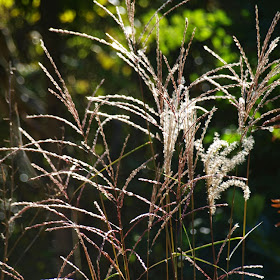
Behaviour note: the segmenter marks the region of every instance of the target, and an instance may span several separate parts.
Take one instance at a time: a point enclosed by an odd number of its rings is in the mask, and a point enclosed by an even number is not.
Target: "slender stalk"
[[[81,267],[82,267],[81,257],[80,246],[78,245],[74,253],[74,261],[76,266]],[[72,240],[73,244],[79,244],[79,239],[77,235],[75,233],[73,229],[72,231]],[[76,211],[71,211],[72,220],[73,220],[75,224],[79,224],[78,221],[78,216]],[[78,278],[76,279],[82,279],[82,276],[78,274],[76,277]]]
[[[169,248],[168,244],[169,246],[168,241],[168,228],[166,224],[165,228],[166,232],[166,241],[165,239],[166,243],[165,241],[166,245],[165,243],[166,247],[165,245],[166,249],[166,260],[170,259],[169,258],[169,253],[168,253],[169,251],[168,246]],[[169,270],[168,261],[166,261],[166,280],[170,279],[169,278]]]
[[[181,186],[182,182],[181,181],[181,172],[178,172],[178,190],[177,203],[180,203],[180,206],[178,210],[178,216],[176,220],[176,253],[178,250],[177,248],[180,248],[181,257],[179,261],[177,261],[178,265],[181,269],[180,270],[180,279],[182,280],[183,278],[183,265],[182,250],[183,246],[182,227],[182,209],[180,201],[182,195]],[[178,277],[179,279],[179,274]],[[180,171],[180,168],[179,169]]]
[[[128,260],[126,252],[125,240],[124,239],[123,228],[121,218],[121,209],[119,205],[117,205],[117,215],[119,223],[119,228],[120,228],[119,232],[120,236],[122,254],[124,265],[125,274],[126,280],[130,280],[130,275],[129,271]]]
[[[106,218],[106,221],[108,221],[108,218],[106,210],[104,203],[104,201],[101,193],[99,192],[100,201],[101,201],[102,210]],[[120,268],[118,261],[118,258],[115,247],[114,247],[112,243],[112,248],[116,264],[116,266]],[[108,230],[111,230],[110,224],[108,222],[107,224]],[[120,280],[122,279],[121,275],[119,273],[118,275]]]
[[[209,211],[210,227],[211,236],[212,248],[213,261],[214,269],[214,275],[213,279],[216,280],[217,278],[217,269],[216,264],[217,266],[216,260],[216,256],[214,242],[213,224],[213,218],[211,212],[212,211]]]
[[[79,231],[77,229],[78,238],[79,236],[80,243],[82,246],[84,250],[85,255],[87,260],[88,265],[92,279],[92,280],[96,280],[98,279],[95,271],[91,260],[86,246],[85,245],[83,240],[81,236],[80,235]]]
[[[245,200],[244,204],[244,208],[243,225],[243,236],[244,238],[246,233],[246,226],[247,210],[247,200]],[[245,237],[244,239],[242,243],[242,271],[244,271],[245,255]],[[247,185],[248,183],[249,176],[250,160],[250,152],[248,156],[247,167]],[[242,280],[244,279],[244,274],[242,274]]]
[[[230,222],[229,229],[229,233],[231,233],[233,222],[234,203],[235,199],[235,195],[236,187],[234,186],[232,198],[231,207]],[[226,271],[229,272],[229,267],[230,261],[229,257],[230,253],[230,237],[232,236],[229,236],[229,240],[227,250],[227,267]],[[229,276],[227,274],[227,280]]]
[[[177,243],[173,241],[175,241],[174,238],[173,229],[172,220],[171,218],[169,223],[170,227],[170,233],[171,249],[171,255],[172,257],[175,252],[175,245]],[[177,265],[177,259],[175,258],[173,258],[172,261],[174,273],[174,279],[177,280],[178,276]],[[170,199],[168,195],[168,200],[170,204]]]
[[[174,250],[174,243],[173,232],[172,223],[172,219],[170,219],[169,222],[166,226],[166,232],[167,246],[166,250],[168,256],[170,251],[172,267],[173,271],[174,279],[176,280],[177,278],[177,270],[176,259],[173,255],[175,251]],[[172,211],[170,209],[170,195],[168,194],[166,198],[166,204],[169,205],[168,208],[168,212]],[[169,224],[169,229],[168,231],[168,226]],[[168,266],[168,261],[167,264]],[[167,279],[169,279],[168,277]]]
[[[181,280],[183,280],[183,256],[182,252],[183,242],[183,237],[182,220],[182,208],[180,204],[179,211],[179,217],[178,221],[179,225],[179,231],[180,247],[181,250],[180,251],[181,255],[180,260],[180,276]]]
[[[193,230],[192,237],[192,249],[193,247],[192,256],[194,261],[193,270],[193,279],[195,280],[196,278],[196,271],[195,262],[196,258],[195,253],[195,243],[194,226],[194,219],[195,215],[194,210],[194,195],[192,192],[191,199],[191,208],[192,212],[191,216],[192,230]]]
[[[246,233],[246,221],[247,205],[247,200],[245,200],[244,204],[244,208],[243,225],[243,236],[244,238]],[[245,255],[245,237],[244,239],[242,243],[242,271],[244,271]],[[244,279],[244,274],[242,274],[242,280]]]
[[[232,199],[231,204],[231,211],[230,218],[229,233],[231,233],[233,225],[233,217],[234,209],[235,203],[234,205],[235,198],[236,186],[234,186],[233,191]],[[230,237],[232,236],[229,236],[228,248],[227,253],[227,259],[226,257],[227,263],[227,267],[226,271],[229,272],[230,258],[229,259],[230,251]],[[235,171],[236,177],[238,174],[238,167],[236,167],[236,173]],[[229,275],[225,276],[228,277],[225,279],[229,279]],[[242,148],[239,148],[239,152],[240,150]]]
[[[191,210],[192,212],[191,217],[192,231],[193,229],[192,240],[192,249],[193,247],[192,255],[194,263],[193,266],[193,279],[196,280],[196,268],[195,264],[196,260],[195,253],[194,247],[195,249],[195,242],[194,225],[194,221],[195,215],[194,211],[195,207],[193,186],[194,172],[193,152],[193,144],[189,151],[188,149],[187,160],[188,169],[189,181],[191,182],[190,186],[190,190],[192,190],[191,199]]]

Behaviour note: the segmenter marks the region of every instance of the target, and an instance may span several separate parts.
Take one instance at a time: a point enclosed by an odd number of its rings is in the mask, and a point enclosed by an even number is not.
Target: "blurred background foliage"
[[[124,37],[114,21],[101,9],[89,0],[78,1],[74,0],[61,1],[53,0],[0,0],[0,110],[1,118],[0,122],[1,144],[6,145],[9,138],[8,122],[4,120],[9,114],[6,98],[9,87],[9,62],[14,69],[12,84],[14,92],[13,102],[17,104],[21,123],[35,138],[61,137],[64,132],[56,122],[25,119],[26,114],[58,113],[67,114],[64,108],[47,90],[51,85],[39,67],[37,62],[42,62],[52,72],[50,65],[45,56],[40,45],[40,38],[44,41],[81,112],[83,112],[86,105],[86,96],[90,95],[104,77],[105,81],[97,94],[129,94],[141,99],[138,77],[112,50],[88,39],[74,36],[56,34],[49,31],[50,27],[72,30],[103,38],[107,32],[123,43]],[[255,20],[255,3],[259,8],[259,16],[261,35],[263,39],[277,10],[280,10],[280,2],[272,0],[265,1],[241,0],[230,1],[212,0],[192,0],[170,14],[160,22],[160,45],[162,51],[168,58],[171,65],[177,57],[183,34],[185,18],[189,20],[187,39],[191,37],[192,31],[196,26],[196,32],[185,70],[186,82],[192,81],[205,72],[218,65],[218,61],[203,49],[203,45],[207,45],[228,62],[238,61],[239,53],[232,39],[232,34],[238,38],[245,50],[250,62],[255,66],[257,62]],[[280,279],[280,231],[274,227],[278,217],[276,211],[270,207],[270,198],[280,198],[279,186],[280,182],[280,134],[278,129],[271,133],[259,131],[256,135],[256,145],[251,157],[251,170],[249,183],[253,194],[248,204],[248,230],[263,220],[263,224],[253,232],[247,245],[246,264],[264,264],[264,274],[267,279]],[[55,263],[49,262],[50,257],[61,253],[54,244],[61,237],[55,236],[50,241],[48,232],[29,232],[16,244],[17,238],[20,234],[20,228],[15,228],[11,243],[16,246],[8,262],[25,275],[26,279],[39,279],[53,276],[57,268]],[[154,12],[164,1],[160,0],[136,0],[136,14],[135,23],[136,33],[139,34]],[[214,129],[220,131],[224,139],[234,139],[235,127],[225,121],[224,114],[229,120],[237,118],[220,102],[220,111],[214,119],[213,128],[205,140],[211,141]],[[128,128],[114,122],[111,133],[112,153],[117,156]],[[39,199],[44,196],[41,191],[28,185],[25,178],[19,176],[19,183],[24,186],[14,199],[21,200]],[[115,5],[120,6],[120,13],[125,16],[124,3],[120,0],[98,0],[111,11],[115,13]],[[225,218],[221,213],[214,218],[219,226],[215,231],[220,233],[217,238],[224,238],[227,229],[224,228]],[[243,218],[242,195],[237,193],[236,202],[235,220],[241,222]],[[155,31],[148,41],[147,54],[155,65]],[[197,221],[197,239],[203,242],[206,231],[203,222]],[[135,166],[142,162],[140,152],[139,159],[128,160],[128,165]],[[229,191],[224,198],[231,204],[232,195]],[[274,58],[280,57],[279,46],[273,53]],[[278,24],[273,38],[280,35]],[[199,91],[208,89],[206,84],[202,84]],[[154,248],[164,256],[163,248]],[[131,208],[131,217],[136,216]],[[2,171],[1,183],[4,182]],[[37,239],[39,233],[43,238]],[[131,141],[137,141],[136,136]],[[3,245],[1,241],[0,253]]]

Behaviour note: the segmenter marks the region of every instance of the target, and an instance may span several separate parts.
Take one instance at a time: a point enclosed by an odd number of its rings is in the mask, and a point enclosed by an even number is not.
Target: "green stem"
[[[244,239],[242,244],[242,271],[244,271],[245,255],[245,241],[246,227],[247,209],[247,200],[245,200],[244,204],[244,208],[243,225],[243,237]],[[247,167],[247,179],[246,184],[248,185],[249,176],[250,158],[250,152],[248,156]],[[242,280],[244,280],[244,274],[242,274]]]
[[[214,245],[217,245],[222,244],[225,242],[233,241],[237,240],[241,240],[244,238],[242,237],[235,237],[225,240],[215,241],[212,245],[212,242],[195,248],[192,248],[184,252],[173,253],[173,256],[171,257],[168,257],[148,267],[147,270],[149,270],[163,263],[165,263],[167,264],[170,259],[171,261],[172,257],[179,257],[180,255],[187,256],[192,259],[196,258],[195,259],[213,266],[221,270],[226,273],[227,273],[225,270],[214,264],[210,263],[206,261],[192,256],[193,252],[199,250],[210,247]],[[188,255],[189,254],[191,255]]]

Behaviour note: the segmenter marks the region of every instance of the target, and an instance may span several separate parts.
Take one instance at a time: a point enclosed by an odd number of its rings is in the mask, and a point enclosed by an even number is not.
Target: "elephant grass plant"
[[[72,130],[71,135],[76,133],[78,141],[62,139],[36,139],[19,125],[17,133],[25,140],[18,145],[0,148],[4,155],[0,161],[2,165],[19,153],[30,156],[40,155],[43,161],[34,161],[30,164],[36,173],[30,180],[36,182],[48,180],[49,190],[45,198],[39,201],[13,201],[3,197],[0,203],[9,204],[4,207],[10,214],[6,215],[4,236],[7,243],[10,235],[9,226],[34,209],[50,213],[49,218],[39,223],[31,223],[24,230],[39,228],[48,231],[71,230],[73,237],[73,248],[67,256],[61,256],[63,264],[57,274],[57,278],[98,279],[155,279],[151,272],[159,267],[164,271],[165,279],[186,279],[184,275],[187,264],[192,273],[192,279],[229,279],[233,275],[249,276],[263,279],[257,271],[262,265],[245,265],[245,240],[251,231],[246,232],[246,204],[250,194],[248,171],[246,177],[238,176],[237,167],[245,163],[249,166],[249,157],[254,145],[253,135],[257,130],[275,128],[279,119],[279,108],[267,109],[267,104],[272,104],[280,96],[273,91],[279,86],[280,59],[270,61],[269,56],[276,47],[280,38],[270,40],[280,16],[279,11],[275,16],[263,42],[261,43],[257,7],[256,13],[257,47],[257,64],[255,72],[251,67],[244,50],[235,36],[234,40],[240,52],[240,60],[229,64],[206,46],[205,50],[220,61],[221,66],[209,71],[187,85],[185,67],[195,33],[195,29],[189,42],[185,44],[188,25],[187,18],[177,61],[172,66],[160,49],[160,21],[176,8],[186,4],[188,0],[169,8],[169,0],[158,9],[140,33],[135,30],[135,1],[125,0],[126,19],[116,5],[115,13],[95,0],[94,4],[108,13],[123,32],[125,40],[119,40],[106,33],[107,40],[77,32],[51,28],[52,32],[85,37],[98,43],[112,48],[120,58],[138,74],[141,96],[114,94],[98,95],[98,91],[104,82],[103,80],[89,98],[84,112],[79,112],[66,84],[42,40],[41,45],[54,71],[54,77],[44,64],[40,66],[54,86],[48,89],[68,110],[70,117],[54,115],[29,115],[29,119],[49,118],[55,120]],[[211,144],[206,144],[204,140],[213,117],[219,109],[219,105],[211,106],[217,99],[228,101],[236,109],[239,140],[231,143],[222,139],[217,131]],[[113,159],[106,128],[113,121],[118,121],[143,134],[144,141],[127,152],[130,136],[125,138],[117,159]],[[232,223],[234,207],[221,202],[221,195],[230,187],[242,189],[244,199],[243,232],[241,236],[234,236],[238,225]],[[232,207],[228,234],[221,240],[214,240],[215,225],[213,219],[217,208]],[[194,234],[195,228],[195,218],[204,213],[209,213],[210,242],[199,246]],[[120,178],[121,164],[139,151],[144,154],[141,165],[126,172],[126,179]],[[1,278],[24,279],[8,262],[8,250],[5,249],[1,266]],[[88,187],[97,191],[91,209],[84,209],[79,205]],[[151,62],[146,53],[148,40],[152,33],[156,33],[157,43],[155,61]],[[132,200],[141,207],[135,217],[127,222],[126,216],[127,202]],[[230,264],[231,257],[243,243],[243,258],[239,267],[232,268]],[[207,82],[210,89],[199,94],[193,94],[195,86]],[[212,257],[211,261],[197,257],[200,250],[210,250]],[[165,256],[154,253],[154,248],[159,242],[165,249]],[[205,205],[201,207],[196,195],[199,191],[205,198]],[[135,182],[147,189],[146,193],[138,193]],[[87,225],[80,224],[79,216],[87,216]],[[147,89],[153,100],[151,104],[146,102]],[[76,256],[83,253],[86,267]],[[133,245],[130,236],[136,232],[137,237]],[[102,144],[104,151],[99,154],[97,146]],[[70,147],[75,153],[67,153],[65,147]],[[221,260],[227,254],[226,268]],[[65,274],[65,267],[69,267],[72,272]],[[231,243],[237,245],[233,250]]]

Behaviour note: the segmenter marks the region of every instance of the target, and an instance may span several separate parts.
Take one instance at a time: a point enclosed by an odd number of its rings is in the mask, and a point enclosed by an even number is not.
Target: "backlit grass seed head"
[[[178,124],[176,118],[176,114],[174,113],[169,109],[165,109],[162,113],[160,117],[161,121],[161,124],[163,128],[163,133],[164,153],[164,170],[166,174],[170,173],[172,157],[175,149],[175,144],[179,133],[179,129]]]
[[[172,158],[175,148],[176,141],[180,131],[183,131],[186,142],[187,144],[195,136],[191,127],[195,127],[196,117],[196,109],[195,102],[189,100],[188,90],[185,90],[184,97],[179,99],[175,91],[171,100],[173,104],[169,104],[166,102],[164,102],[164,107],[162,112],[160,116],[160,121],[163,132],[164,159],[164,172],[169,175],[171,168],[171,162]]]
[[[245,160],[247,156],[252,149],[254,144],[254,140],[252,136],[243,139],[241,143],[241,149],[234,156],[230,157],[230,154],[238,148],[239,144],[238,142],[234,142],[229,144],[227,141],[220,139],[218,134],[215,134],[214,140],[205,153],[205,151],[200,141],[196,141],[195,145],[198,152],[204,165],[204,170],[208,178],[206,179],[208,196],[208,200],[211,214],[215,214],[215,201],[220,198],[221,193],[227,189],[231,186],[235,186],[240,187],[243,191],[244,200],[248,200],[250,195],[250,189],[244,182],[241,178],[230,179],[226,181],[223,181],[230,171],[231,171],[238,165],[242,164]]]

